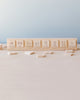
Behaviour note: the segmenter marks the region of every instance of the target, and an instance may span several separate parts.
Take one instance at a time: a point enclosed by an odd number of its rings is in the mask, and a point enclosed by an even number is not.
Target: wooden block
[[[25,40],[25,47],[29,47],[28,48],[33,46],[32,41],[33,40]]]
[[[75,53],[75,51],[73,50],[65,50],[65,53]]]
[[[51,48],[58,48],[59,46],[59,41],[57,40],[52,40],[51,43]]]
[[[24,44],[23,40],[16,40],[16,47],[21,48],[25,47],[24,46]]]
[[[70,39],[72,40],[68,40],[68,48],[71,49],[76,49],[77,47],[77,40],[75,39]]]
[[[48,51],[44,52],[44,54],[54,54],[54,52],[52,51]]]
[[[15,40],[10,40],[7,42],[7,46],[10,48],[15,48]]]
[[[34,43],[33,47],[36,48],[40,48],[41,46],[41,41],[39,40],[34,40],[33,45]]]
[[[36,53],[33,51],[26,51],[25,54],[28,55],[32,55]]]
[[[50,51],[49,54],[54,54],[54,52],[52,51]]]
[[[19,53],[15,52],[8,52],[8,55],[17,55]]]
[[[60,42],[60,48],[67,48],[67,40],[65,40],[61,39]]]
[[[49,48],[50,44],[49,46],[49,40],[42,40],[42,48]]]
[[[47,56],[44,54],[38,54],[37,57],[40,58],[45,58]]]

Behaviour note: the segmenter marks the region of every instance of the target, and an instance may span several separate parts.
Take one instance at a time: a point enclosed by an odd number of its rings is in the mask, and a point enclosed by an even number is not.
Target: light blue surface
[[[9,38],[44,38],[65,37],[65,38],[70,37],[74,37],[78,38],[78,42],[80,42],[80,0],[0,0],[0,41],[2,42],[6,42],[6,39]]]

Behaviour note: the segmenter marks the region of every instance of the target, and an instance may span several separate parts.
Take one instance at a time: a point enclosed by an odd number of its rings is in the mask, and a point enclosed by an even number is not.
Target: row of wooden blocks
[[[77,48],[77,39],[76,38],[72,38],[64,39],[65,38],[61,39],[54,39],[56,38],[50,39],[39,39],[35,38],[37,39],[8,39],[7,42],[7,46],[8,50],[62,50],[71,49],[76,50]]]

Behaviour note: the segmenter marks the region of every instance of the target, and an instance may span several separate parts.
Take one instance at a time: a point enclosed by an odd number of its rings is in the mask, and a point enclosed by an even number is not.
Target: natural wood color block
[[[47,56],[44,54],[38,54],[37,57],[40,58],[45,58]]]
[[[41,48],[41,41],[39,40],[34,40],[33,43],[33,47],[36,48]]]
[[[15,52],[8,52],[8,55],[17,55],[19,53]]]
[[[12,49],[12,51],[15,47],[16,46],[15,41],[14,39],[8,39],[7,42],[7,47],[8,49]]]
[[[60,48],[67,48],[67,40],[60,40]]]
[[[25,40],[25,47],[32,47],[33,45],[32,40]]]
[[[48,51],[44,52],[44,54],[54,54],[54,52],[52,51]]]
[[[16,47],[21,48],[25,47],[24,46],[24,44],[23,40],[16,40]]]
[[[25,54],[28,55],[32,55],[36,53],[33,51],[26,51]]]
[[[42,40],[42,48],[49,48],[50,44],[49,46],[49,40]]]
[[[77,46],[77,40],[73,39],[69,40],[68,41],[68,48],[71,49],[78,47]]]
[[[75,51],[73,50],[65,50],[65,53],[75,53]]]
[[[59,40],[54,39],[54,40],[51,41],[51,48],[55,48],[55,49],[59,47]]]
[[[69,55],[72,56],[74,56],[74,54]]]

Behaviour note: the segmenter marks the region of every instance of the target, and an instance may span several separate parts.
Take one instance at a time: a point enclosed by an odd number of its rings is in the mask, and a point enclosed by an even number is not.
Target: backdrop
[[[6,39],[9,38],[46,38],[63,37],[77,37],[78,39],[78,43],[80,40],[80,0],[0,0],[0,42],[6,42]]]

